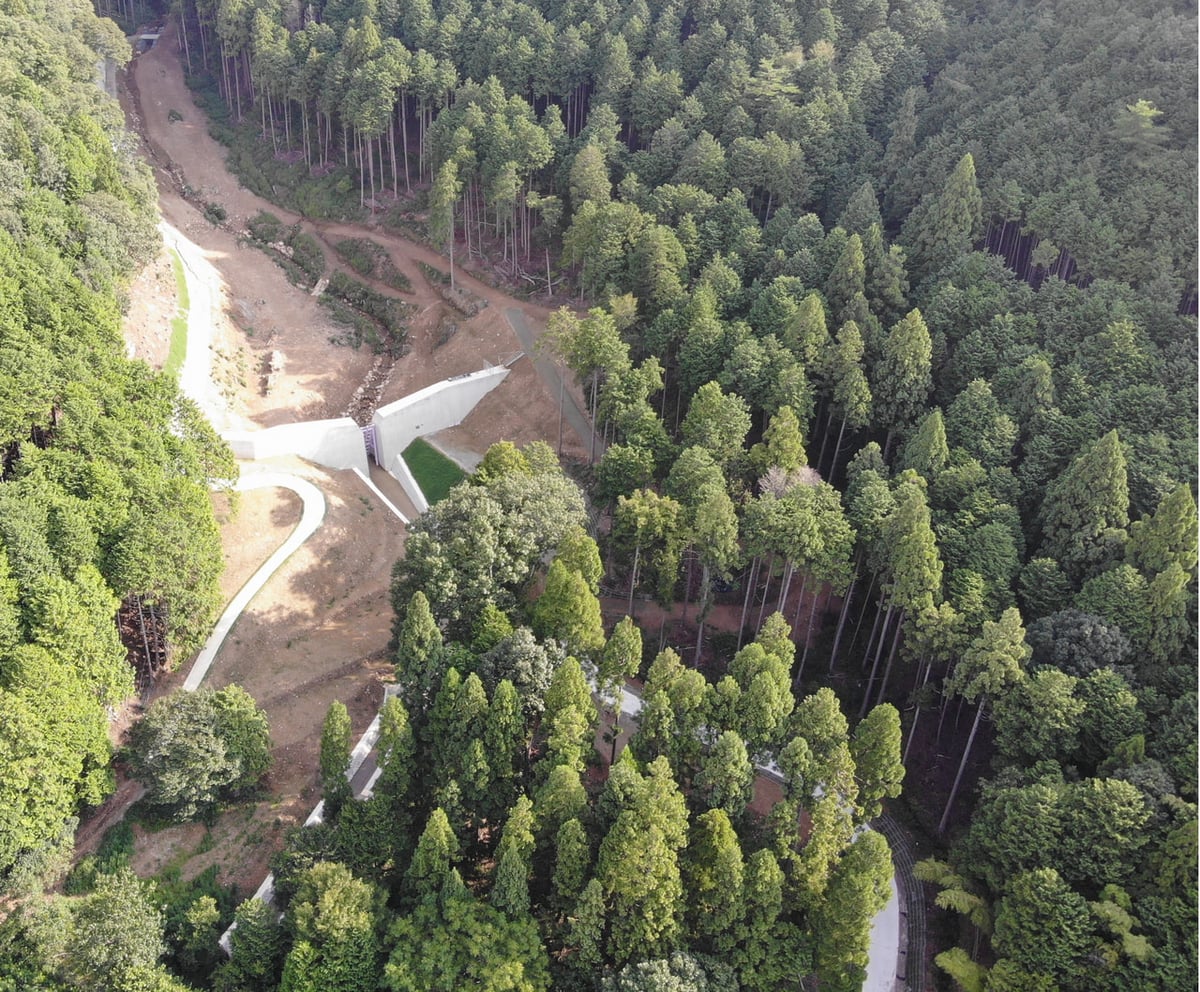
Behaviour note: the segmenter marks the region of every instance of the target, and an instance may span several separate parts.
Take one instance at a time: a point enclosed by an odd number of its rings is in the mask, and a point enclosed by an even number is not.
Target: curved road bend
[[[321,524],[326,510],[325,498],[317,487],[303,478],[278,472],[252,470],[237,480],[236,489],[240,491],[272,487],[286,488],[300,496],[303,506],[301,518],[290,535],[240,589],[220,617],[212,633],[199,653],[183,685],[183,690],[192,691],[198,688],[212,664],[225,639],[243,610],[285,560],[307,540]]]

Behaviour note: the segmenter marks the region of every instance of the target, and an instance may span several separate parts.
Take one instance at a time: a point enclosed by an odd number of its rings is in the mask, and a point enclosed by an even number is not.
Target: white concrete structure
[[[355,796],[368,799],[381,773],[381,768],[374,767],[365,785],[354,788],[355,779],[377,742],[381,732],[381,711],[374,718],[352,751],[346,774]],[[275,889],[273,873],[268,873],[252,897],[269,905],[273,905]],[[219,945],[227,956],[232,956],[231,934],[238,927],[235,920],[219,938]],[[304,826],[311,826],[323,822],[324,803],[321,799],[304,822]],[[400,686],[393,684],[384,686],[383,702],[398,694]]]
[[[428,510],[429,504],[418,482],[402,457],[397,455],[393,463],[388,470],[400,483],[418,513],[422,514]]]
[[[508,368],[496,367],[454,377],[435,384],[377,410],[373,416],[377,462],[400,482],[420,513],[428,509],[428,502],[400,455],[415,438],[458,425],[483,397],[502,382],[508,373]],[[369,472],[368,456],[361,428],[350,418],[342,418],[286,424],[259,430],[226,430],[221,434],[239,460],[256,461],[289,455],[297,456],[331,469],[352,469],[365,477]]]
[[[494,367],[444,380],[378,409],[373,416],[376,438],[376,457],[379,464],[394,475],[397,459],[414,439],[460,424],[483,397],[503,381],[509,370],[504,367]]]
[[[364,473],[370,471],[361,429],[350,417],[286,424],[254,431],[226,431],[222,435],[239,460],[254,461],[287,455],[294,455],[332,469],[357,469]]]

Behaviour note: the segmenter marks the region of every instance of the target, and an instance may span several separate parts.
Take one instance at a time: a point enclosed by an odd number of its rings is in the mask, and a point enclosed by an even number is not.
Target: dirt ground
[[[297,460],[287,467],[315,481],[329,503],[323,527],[266,585],[234,628],[206,682],[216,688],[234,681],[245,687],[269,714],[276,759],[262,800],[224,811],[211,828],[194,823],[150,831],[137,825],[134,868],[142,875],[177,866],[187,878],[217,862],[221,880],[248,894],[258,885],[288,826],[303,821],[318,798],[316,769],[321,723],[330,703],[337,698],[348,706],[356,739],[377,711],[389,667],[385,651],[391,620],[388,586],[392,564],[403,553],[404,528],[352,473],[325,471]],[[312,295],[289,284],[280,268],[263,253],[237,243],[247,218],[268,209],[289,224],[300,219],[250,193],[225,169],[224,151],[209,135],[184,83],[172,28],[153,49],[137,58],[123,75],[122,103],[157,179],[162,217],[201,248],[221,276],[222,313],[213,342],[213,368],[234,422],[257,427],[347,414],[367,375],[382,372],[374,355],[329,343],[338,330]],[[384,247],[415,288],[401,297],[416,308],[410,331],[411,351],[392,366],[378,401],[384,404],[447,377],[510,361],[522,350],[502,311],[519,306],[539,331],[550,311],[504,294],[460,271],[458,280],[489,305],[471,320],[453,312],[420,272],[418,259],[445,270],[446,261],[433,252],[366,225],[302,223],[321,240],[328,268],[339,267],[331,244],[344,237],[368,236]],[[497,440],[558,440],[558,397],[541,380],[526,357],[462,425],[435,438],[465,461],[479,456]],[[227,562],[222,588],[227,601],[290,531],[299,517],[299,498],[284,490],[256,490],[240,495],[237,515],[223,514],[222,535]],[[166,251],[132,283],[125,333],[129,353],[159,367],[165,360],[178,299],[169,255]],[[80,828],[78,854],[89,852],[139,791],[135,783],[127,783]],[[220,203],[229,214],[225,226],[213,227],[179,192],[180,177],[206,201]],[[262,390],[259,369],[273,351],[283,358],[269,393]],[[154,698],[180,685],[191,659],[154,688]],[[437,348],[434,337],[444,318],[455,319],[460,330]],[[567,429],[563,454],[584,459],[587,448]],[[167,119],[173,109],[183,120]]]

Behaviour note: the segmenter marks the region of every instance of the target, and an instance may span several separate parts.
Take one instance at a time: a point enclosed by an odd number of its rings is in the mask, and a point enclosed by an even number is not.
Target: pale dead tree
[[[781,498],[798,486],[814,486],[822,480],[818,471],[810,466],[805,466],[798,469],[785,469],[778,466],[771,466],[758,480],[760,492],[773,494],[776,498]]]

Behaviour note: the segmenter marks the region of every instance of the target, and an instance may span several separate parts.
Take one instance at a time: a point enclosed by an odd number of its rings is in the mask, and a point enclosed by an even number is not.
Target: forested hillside
[[[20,893],[61,875],[73,848],[75,815],[84,806],[98,804],[113,788],[108,721],[135,689],[136,656],[144,674],[205,637],[217,604],[221,554],[208,491],[211,481],[235,476],[233,461],[195,406],[178,395],[174,381],[126,358],[120,330],[120,294],[130,274],[156,253],[155,193],[147,170],[135,159],[120,110],[95,84],[99,59],[128,57],[128,44],[110,21],[98,19],[83,0],[22,0],[0,3],[0,412],[0,890]]]
[[[394,577],[396,678],[400,692],[382,708],[381,775],[372,798],[351,801],[344,773],[349,747],[345,708],[335,703],[324,725],[321,767],[327,823],[297,831],[274,864],[277,894],[289,906],[282,929],[251,903],[240,909],[232,961],[215,978],[219,988],[265,988],[258,976],[281,974],[280,987],[454,991],[475,985],[497,989],[777,989],[815,973],[827,989],[860,987],[871,920],[886,900],[891,869],[886,842],[876,832],[852,839],[885,799],[898,794],[901,775],[899,715],[889,703],[874,709],[853,732],[829,688],[794,699],[790,673],[796,652],[786,620],[774,612],[714,685],[670,648],[656,652],[630,617],[605,634],[597,592],[602,571],[598,546],[586,532],[583,493],[559,470],[552,449],[539,441],[520,451],[509,443],[493,446],[478,471],[414,524]],[[626,680],[645,670],[644,707],[635,722],[620,712]],[[781,785],[756,791],[752,760],[778,762]]]
[[[345,786],[350,721],[338,703],[325,721],[320,770],[329,823],[295,832],[274,864],[283,925],[260,902],[243,903],[230,964],[179,967],[219,989],[772,989],[861,987],[868,927],[892,868],[881,835],[855,832],[889,803],[939,852],[918,867],[942,914],[931,914],[938,987],[974,990],[1171,990],[1196,987],[1196,5],[935,0],[608,0],[569,2],[181,0],[182,57],[245,184],[312,214],[364,217],[418,232],[462,259],[485,259],[516,286],[585,304],[554,315],[545,342],[580,381],[597,434],[581,492],[545,445],[493,447],[477,473],[413,525],[393,580],[396,697],[385,706],[376,796],[355,801]],[[0,499],[28,498],[0,517],[9,575],[0,624],[37,643],[0,665],[14,707],[36,705],[19,681],[47,637],[39,581],[85,588],[98,617],[122,599],[149,626],[172,623],[170,569],[136,570],[169,508],[193,506],[220,456],[161,379],[75,346],[110,332],[114,311],[87,236],[110,174],[76,150],[109,162],[105,142],[21,144],[26,126],[4,136],[18,191],[13,238],[79,291],[22,307],[20,360],[68,370],[72,384],[21,406]],[[32,969],[70,964],[43,915],[24,924]],[[123,412],[151,397],[176,430],[122,434]],[[750,807],[753,762],[772,759],[784,782]],[[84,305],[102,313],[68,338],[38,338]],[[644,706],[635,725],[620,717],[619,696],[638,674]],[[134,506],[110,515],[72,501],[130,491]],[[59,825],[80,792],[72,777],[43,823]],[[117,906],[124,876],[112,875],[88,905]],[[627,615],[605,630],[600,594]],[[114,157],[123,190],[145,182]],[[46,31],[21,21],[6,46]],[[106,451],[125,452],[115,468],[92,468]],[[64,69],[46,83],[75,92]],[[48,51],[19,65],[58,64]]]
[[[860,717],[887,699],[902,707],[916,815],[931,835],[954,840],[943,859],[923,866],[942,906],[962,912],[961,946],[938,959],[966,988],[1189,988],[1194,974],[1196,431],[1196,143],[1196,14],[1194,4],[855,2],[444,3],[184,4],[188,61],[198,86],[215,85],[235,127],[221,125],[245,180],[315,212],[380,214],[385,223],[420,224],[455,256],[484,255],[522,284],[581,294],[592,309],[555,318],[549,339],[584,387],[602,442],[591,493],[604,524],[605,581],[629,601],[692,602],[695,640],[678,646],[710,675],[706,723],[738,692],[705,628],[717,584],[742,598],[740,647],[775,608],[804,634],[791,670],[799,693],[829,679]],[[501,510],[479,494],[450,501],[440,542],[415,534],[398,578],[398,610],[420,589],[450,635],[466,638],[482,608],[521,619],[523,592],[500,579],[514,563],[488,540],[458,549],[453,534],[504,534]],[[814,591],[827,586],[843,598],[826,623]],[[533,607],[534,636],[567,636]],[[624,913],[612,889],[600,891],[609,923]],[[568,580],[552,567],[541,602]]]

